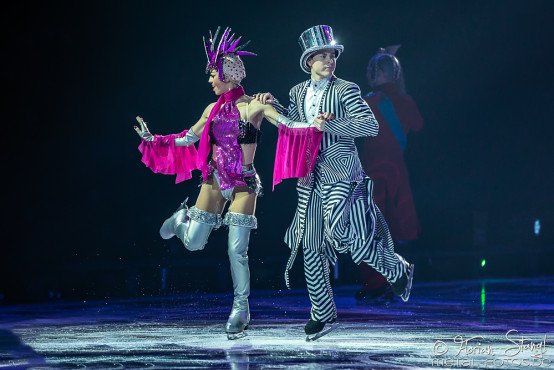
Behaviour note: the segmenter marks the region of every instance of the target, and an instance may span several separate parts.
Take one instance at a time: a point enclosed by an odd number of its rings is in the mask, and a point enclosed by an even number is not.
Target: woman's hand
[[[154,137],[150,132],[146,124],[146,123],[141,117],[137,116],[136,119],[140,125],[140,128],[136,126],[134,126],[134,128],[137,133],[143,140],[148,141],[153,141]]]
[[[313,123],[316,128],[320,131],[324,131],[326,121],[321,118],[319,116],[315,118]]]
[[[274,98],[271,93],[267,92],[269,93],[258,93],[254,95],[254,98],[258,101],[263,104],[271,104],[274,102]]]

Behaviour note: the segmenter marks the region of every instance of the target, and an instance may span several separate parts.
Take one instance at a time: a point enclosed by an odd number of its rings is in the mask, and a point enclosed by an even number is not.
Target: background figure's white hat
[[[301,34],[298,41],[303,52],[300,61],[300,65],[303,71],[307,73],[311,73],[310,67],[306,63],[308,58],[317,51],[324,49],[333,49],[337,51],[337,60],[344,49],[343,45],[337,45],[334,39],[332,29],[330,26],[323,25],[319,25],[308,29]]]

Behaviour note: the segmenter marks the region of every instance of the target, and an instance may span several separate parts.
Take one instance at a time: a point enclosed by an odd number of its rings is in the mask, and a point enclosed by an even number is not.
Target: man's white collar
[[[326,78],[318,81],[316,81],[311,78],[310,81],[310,85],[313,89],[318,90],[325,87],[330,80],[332,76],[330,76]]]

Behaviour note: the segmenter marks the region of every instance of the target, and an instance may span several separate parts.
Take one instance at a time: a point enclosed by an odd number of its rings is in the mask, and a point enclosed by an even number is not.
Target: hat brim
[[[309,74],[311,73],[311,69],[307,64],[307,59],[312,55],[318,51],[326,49],[333,49],[337,51],[336,59],[338,59],[344,49],[343,45],[324,45],[322,46],[315,46],[305,50],[301,56],[300,61],[300,66],[303,71]]]

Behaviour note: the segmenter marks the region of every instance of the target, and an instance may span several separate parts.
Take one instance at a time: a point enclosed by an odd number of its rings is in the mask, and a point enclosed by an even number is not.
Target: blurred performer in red
[[[403,75],[400,63],[395,54],[400,45],[380,49],[370,60],[367,69],[367,78],[372,91],[364,99],[370,107],[379,123],[379,135],[364,138],[362,164],[366,173],[374,182],[374,199],[388,224],[391,235],[396,244],[405,244],[418,238],[419,224],[410,187],[409,176],[403,156],[406,145],[408,133],[412,131],[419,131],[423,125],[423,121],[415,102],[405,91]],[[366,264],[360,264],[362,288],[356,295],[358,303],[379,300],[389,302],[394,297],[386,280],[382,275]]]

